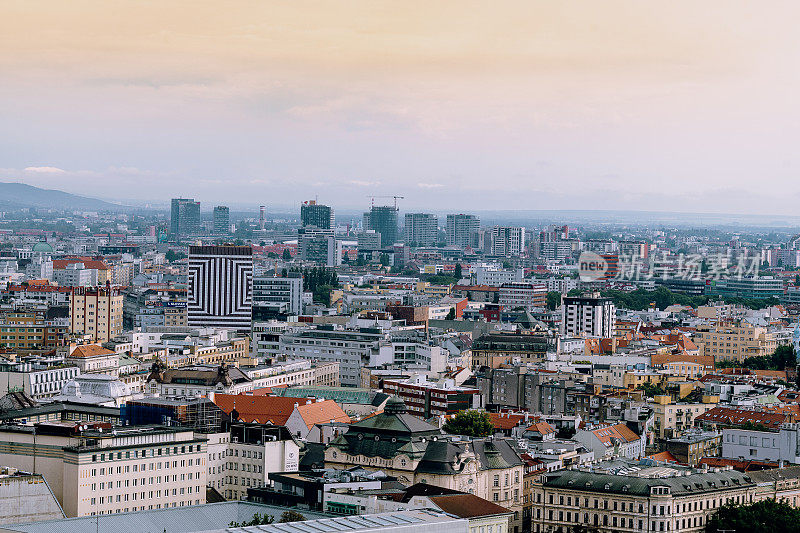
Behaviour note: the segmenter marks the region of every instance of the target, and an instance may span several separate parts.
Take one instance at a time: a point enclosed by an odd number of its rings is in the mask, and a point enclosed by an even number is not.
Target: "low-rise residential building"
[[[65,384],[79,375],[80,371],[79,367],[60,364],[49,365],[41,363],[22,361],[18,363],[0,363],[0,394],[14,390],[20,390],[35,400],[41,401],[59,394]]]
[[[696,466],[700,464],[700,460],[706,457],[715,457],[719,455],[722,436],[718,433],[713,431],[690,430],[685,432],[680,436],[667,439],[665,444],[666,450],[679,462],[691,466]]]
[[[65,364],[75,366],[78,368],[81,374],[106,374],[114,377],[118,376],[119,364],[119,354],[114,351],[103,347],[98,344],[85,344],[83,345],[72,345],[68,347],[68,351],[64,359]]]
[[[765,327],[753,325],[745,321],[726,321],[722,320],[711,326],[698,327],[693,338],[694,342],[701,348],[702,354],[711,356],[718,361],[742,361],[749,357],[762,357],[771,355],[777,347],[781,338],[777,331],[772,331]]]
[[[502,365],[508,365],[517,360],[523,363],[538,363],[543,361],[547,352],[547,339],[544,335],[522,334],[510,334],[490,333],[480,337],[473,342],[472,349],[472,356],[473,368],[483,367],[496,368]]]
[[[646,441],[646,435],[638,435],[625,424],[621,423],[593,429],[581,429],[575,434],[574,439],[582,444],[589,450],[593,452],[596,459],[615,457],[622,457],[630,459],[639,459],[644,456]]]
[[[429,381],[423,375],[417,374],[406,380],[383,380],[384,393],[396,395],[405,402],[408,412],[413,415],[425,419],[435,416],[446,416],[455,414],[460,411],[475,408],[478,404],[479,391],[474,388],[456,386],[454,380],[446,379],[439,383]]]
[[[655,414],[654,429],[658,438],[669,438],[680,435],[683,431],[694,426],[696,419],[717,406],[716,397],[707,397],[707,402],[698,403],[694,402],[681,402],[673,403],[668,396],[657,396],[654,402],[650,404]]]
[[[800,426],[795,423],[783,423],[777,430],[734,428],[723,428],[721,439],[722,443],[722,457],[731,459],[765,461],[783,464],[800,464]]]
[[[68,326],[66,319],[58,320],[52,311],[43,309],[13,309],[0,311],[0,349],[6,348],[14,352],[19,356],[44,353],[53,349],[60,345],[67,334]]]

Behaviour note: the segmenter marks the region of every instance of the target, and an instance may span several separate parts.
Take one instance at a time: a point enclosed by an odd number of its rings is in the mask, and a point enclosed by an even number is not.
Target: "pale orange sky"
[[[404,194],[407,208],[594,208],[793,213],[800,195],[797,149],[800,40],[794,27],[800,7],[796,2],[407,2],[277,2],[5,1],[0,3],[0,173],[0,178],[106,197],[160,199],[181,194],[209,201],[292,204],[313,193],[335,206],[362,207],[368,194]]]

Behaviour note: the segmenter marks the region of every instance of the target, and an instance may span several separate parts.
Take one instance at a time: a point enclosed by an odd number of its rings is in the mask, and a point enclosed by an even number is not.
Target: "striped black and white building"
[[[190,246],[188,261],[188,326],[193,327],[214,327],[240,329],[249,329],[251,324],[253,260],[251,246],[239,246],[224,245],[220,246]]]

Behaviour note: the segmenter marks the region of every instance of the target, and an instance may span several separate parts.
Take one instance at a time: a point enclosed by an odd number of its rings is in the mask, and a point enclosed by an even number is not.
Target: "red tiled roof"
[[[631,442],[639,440],[639,436],[624,424],[618,424],[609,426],[593,430],[591,430],[599,440],[609,447],[612,444],[611,439],[616,438],[624,442]]]
[[[525,418],[525,414],[507,413],[487,413],[496,430],[510,430],[519,425]]]
[[[732,426],[740,426],[749,423],[762,425],[770,429],[778,429],[783,423],[792,421],[796,417],[796,413],[793,413],[789,410],[782,412],[764,409],[759,410],[751,409],[718,406],[696,417],[695,420],[702,423],[717,424]]]
[[[246,422],[271,423],[275,425],[284,425],[294,411],[296,406],[304,421],[310,429],[315,423],[336,421],[349,423],[351,420],[338,404],[332,400],[312,401],[289,397],[241,394],[237,395],[214,394],[214,403],[229,415],[235,408],[239,415],[239,419]]]
[[[427,496],[431,501],[445,512],[460,518],[468,518],[488,516],[494,516],[504,514],[511,514],[512,512],[507,509],[487,500],[471,494],[445,494],[443,495],[433,495]]]
[[[780,464],[766,461],[732,459],[716,457],[705,457],[700,460],[698,466],[705,465],[712,467],[723,467],[730,466],[735,470],[742,472],[754,471],[778,468]]]
[[[552,427],[549,423],[542,421],[530,425],[525,431],[537,432],[543,435],[545,435],[556,432],[555,428]]]
[[[75,348],[75,350],[68,356],[75,358],[86,358],[107,355],[114,355],[116,352],[95,344],[91,344],[89,345],[81,345]]]
[[[652,459],[656,461],[671,463],[678,463],[678,461],[671,452],[667,451],[663,451],[658,453],[647,456],[647,458]]]

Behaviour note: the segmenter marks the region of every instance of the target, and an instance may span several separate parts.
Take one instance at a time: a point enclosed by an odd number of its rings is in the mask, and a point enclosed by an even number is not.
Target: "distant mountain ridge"
[[[77,195],[54,189],[45,189],[17,182],[0,182],[0,209],[29,208],[44,208],[89,211],[126,211],[132,208],[128,206],[120,205],[94,198]]]

